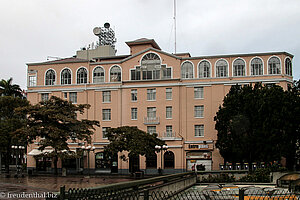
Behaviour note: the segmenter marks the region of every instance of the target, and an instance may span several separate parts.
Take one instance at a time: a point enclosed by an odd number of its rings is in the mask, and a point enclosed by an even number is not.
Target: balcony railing
[[[163,137],[164,138],[175,138],[176,136],[176,135],[175,131],[170,132],[168,131],[169,132],[164,132]]]
[[[160,124],[160,122],[159,117],[144,117],[144,124],[147,125],[155,125]]]

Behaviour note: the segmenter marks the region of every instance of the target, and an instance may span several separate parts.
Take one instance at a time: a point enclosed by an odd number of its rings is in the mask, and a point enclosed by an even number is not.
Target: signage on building
[[[188,149],[193,150],[212,150],[212,148],[213,150],[212,145],[206,144],[189,144],[188,147]]]
[[[190,144],[189,147],[191,149],[208,149],[208,145],[200,145],[194,144]]]

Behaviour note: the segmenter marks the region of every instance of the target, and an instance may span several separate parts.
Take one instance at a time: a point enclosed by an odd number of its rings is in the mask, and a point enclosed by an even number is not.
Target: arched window
[[[151,66],[155,67],[156,66],[160,66],[161,62],[161,61],[158,55],[154,53],[149,53],[145,55],[144,55],[141,61],[141,65],[144,66]]]
[[[233,63],[233,76],[245,76],[245,64],[244,60],[243,60],[239,58],[240,59],[236,59]]]
[[[82,67],[83,68],[79,68],[77,72],[77,84],[82,84],[87,83],[87,71],[86,69]]]
[[[64,69],[61,73],[61,84],[63,85],[67,84],[71,84],[71,73],[70,69]]]
[[[191,62],[184,62],[181,67],[181,78],[187,79],[192,78],[193,78],[193,66]]]
[[[154,153],[150,155],[146,155],[146,168],[155,168],[156,170],[157,166],[157,157],[156,153]]]
[[[54,85],[55,83],[56,76],[55,75],[55,71],[51,69],[50,69],[46,72],[45,79],[45,85]]]
[[[175,166],[175,157],[173,152],[171,151],[166,151],[164,154],[164,168],[174,168]]]
[[[96,67],[93,72],[93,83],[100,83],[104,82],[104,70],[103,68],[99,66],[100,67]]]
[[[290,58],[286,58],[285,63],[285,73],[288,75],[292,76],[292,63]]]
[[[205,78],[210,77],[210,63],[207,61],[201,61],[199,64],[198,70],[198,74],[199,78]]]
[[[271,74],[279,74],[281,73],[281,69],[280,62],[279,58],[275,57],[271,57],[268,62],[268,73]]]
[[[216,64],[216,77],[227,77],[228,75],[228,66],[227,62],[223,59],[219,60],[218,60]]]
[[[113,66],[110,70],[110,82],[120,82],[121,80],[121,69],[120,67],[115,65],[116,66]]]
[[[259,58],[254,58],[253,60],[252,58],[251,65],[251,75],[263,75],[263,63],[261,59]]]
[[[141,65],[142,77],[143,80],[149,80],[160,79],[161,71],[161,61],[158,55],[153,53],[149,53],[145,55],[144,55],[141,61]]]

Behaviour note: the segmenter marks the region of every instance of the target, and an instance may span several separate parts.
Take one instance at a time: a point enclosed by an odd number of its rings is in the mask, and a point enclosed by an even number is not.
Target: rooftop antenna
[[[174,0],[174,18],[173,16],[174,22],[174,28],[175,40],[174,45],[175,53],[176,55],[176,0]]]
[[[98,46],[111,45],[109,46],[115,47],[115,45],[114,45],[116,42],[115,33],[113,29],[111,28],[109,23],[105,23],[104,26],[105,27],[96,27],[93,29],[93,33],[97,36],[99,37],[99,38]]]

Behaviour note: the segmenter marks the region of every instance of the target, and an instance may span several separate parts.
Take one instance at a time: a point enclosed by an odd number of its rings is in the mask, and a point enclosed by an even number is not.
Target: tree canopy
[[[22,97],[23,95],[22,96],[22,91],[19,85],[15,84],[12,84],[12,80],[14,79],[11,78],[7,80],[2,79],[0,82],[0,96],[7,96]]]
[[[68,141],[87,141],[89,144],[91,140],[91,136],[94,132],[95,128],[94,126],[100,126],[98,121],[92,120],[82,119],[78,119],[77,116],[79,114],[83,114],[85,110],[91,106],[87,104],[83,104],[75,105],[68,101],[66,101],[54,96],[52,96],[49,100],[41,102],[35,105],[31,105],[19,110],[19,112],[27,114],[26,126],[18,130],[18,133],[21,135],[26,134],[28,142],[32,142],[37,139],[39,143],[39,150],[43,150],[47,147],[52,147],[54,151],[50,154],[54,157],[55,167],[55,173],[57,173],[57,161],[58,157],[64,155],[66,151],[70,151],[68,144]]]
[[[165,144],[165,142],[157,138],[157,134],[156,133],[150,134],[138,129],[137,127],[123,126],[124,127],[112,128],[108,129],[107,135],[106,135],[108,139],[111,143],[105,147],[105,151],[111,154],[111,155],[116,153],[119,152],[126,151],[128,152],[128,156],[141,155],[151,155],[156,152],[155,146],[157,145],[161,145]],[[123,160],[127,159],[124,155],[122,156]]]
[[[287,167],[291,168],[294,164],[297,145],[299,138],[299,107],[300,103],[299,98],[299,92],[296,92],[297,84],[285,91],[279,86],[274,85],[270,86],[263,86],[260,84],[255,84],[254,86],[250,85],[240,86],[232,86],[229,92],[224,99],[222,107],[220,107],[215,117],[216,124],[215,127],[218,132],[218,138],[216,145],[225,161],[234,162],[247,162],[262,161],[266,162],[277,161],[283,157],[287,158]]]
[[[26,115],[17,113],[16,109],[28,106],[29,102],[25,99],[20,98],[18,97],[16,98],[12,96],[0,96],[0,139],[1,137],[0,144],[0,151],[4,153],[5,161],[5,167],[7,172],[9,171],[9,167],[11,151],[11,146],[14,145],[20,145],[25,146],[27,145],[26,140],[26,138],[21,136],[16,136],[15,131],[23,126],[24,126]]]

